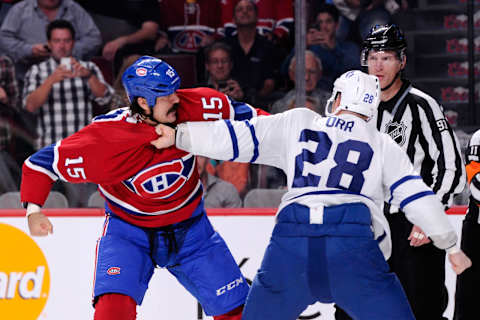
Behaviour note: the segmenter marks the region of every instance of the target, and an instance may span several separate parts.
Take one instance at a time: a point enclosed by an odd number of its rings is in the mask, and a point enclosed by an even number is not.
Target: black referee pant
[[[472,261],[472,266],[463,272],[461,275],[457,276],[457,281],[455,299],[455,307],[454,320],[476,320],[480,318],[478,292],[479,287],[480,289],[480,266],[477,264],[480,263],[480,226],[477,221],[478,213],[476,213],[474,218],[469,212],[463,222],[462,233],[461,248]]]
[[[411,247],[408,238],[412,230],[413,226],[405,217],[404,212],[400,212],[392,214],[386,214],[391,229],[392,245],[392,254],[388,262],[392,271],[397,275],[404,289],[415,316],[416,320],[447,320],[443,315],[448,303],[448,294],[445,284],[445,251],[437,248],[431,243],[423,245],[419,247]],[[336,320],[344,320],[351,319],[345,312],[336,306],[335,316]]]

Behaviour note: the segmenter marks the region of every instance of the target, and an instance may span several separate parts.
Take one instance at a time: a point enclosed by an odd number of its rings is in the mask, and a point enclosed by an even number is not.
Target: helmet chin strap
[[[402,70],[398,71],[392,81],[386,86],[382,88],[381,87],[381,91],[385,91],[389,89],[399,77],[401,72],[401,71]]]

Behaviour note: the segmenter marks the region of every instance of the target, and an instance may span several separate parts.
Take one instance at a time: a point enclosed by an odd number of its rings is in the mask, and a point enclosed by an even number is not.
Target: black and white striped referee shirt
[[[444,116],[443,109],[432,97],[413,87],[408,81],[404,80],[402,87],[396,95],[388,101],[380,103],[378,111],[377,126],[378,130],[389,134],[405,151],[416,169],[420,174],[426,184],[430,186],[439,197],[444,205],[448,207],[452,204],[453,195],[462,191],[466,183],[466,178],[464,166],[460,151],[460,146],[454,133]],[[387,208],[391,213],[397,212],[398,208]]]
[[[89,87],[87,79],[79,77],[66,79],[53,85],[47,100],[36,112],[37,118],[37,131],[38,137],[35,143],[36,150],[42,148],[58,141],[76,132],[89,124],[92,118],[93,101],[103,106],[109,103],[112,97],[113,90],[105,81],[101,72],[97,66],[92,62],[78,61],[82,65],[93,72],[97,78],[107,86],[107,91],[103,97],[95,97]],[[49,59],[31,67],[25,77],[23,92],[23,104],[24,108],[26,104],[26,98],[41,85],[54,71],[58,67],[59,63],[52,58]]]

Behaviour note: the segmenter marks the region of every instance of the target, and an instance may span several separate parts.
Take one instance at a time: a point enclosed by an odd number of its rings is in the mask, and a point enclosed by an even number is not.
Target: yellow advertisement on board
[[[41,313],[48,299],[50,287],[50,271],[45,257],[41,249],[32,238],[21,230],[8,224],[0,223],[0,307],[2,319],[9,319],[36,320]]]

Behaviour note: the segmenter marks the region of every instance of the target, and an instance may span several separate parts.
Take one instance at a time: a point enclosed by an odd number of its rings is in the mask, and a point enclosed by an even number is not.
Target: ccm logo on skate
[[[216,290],[216,295],[219,296],[225,294],[226,292],[231,290],[239,286],[244,282],[244,279],[241,277],[239,278]]]
[[[50,274],[48,265],[45,257],[41,249],[31,237],[19,229],[7,224],[0,223],[0,250],[2,257],[0,260],[0,307],[2,319],[18,319],[33,320],[39,318],[49,296],[50,282]]]
[[[112,267],[108,269],[107,272],[110,275],[116,275],[120,274],[120,270],[122,270],[118,267]]]

